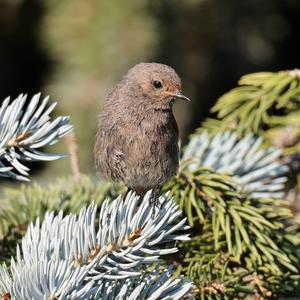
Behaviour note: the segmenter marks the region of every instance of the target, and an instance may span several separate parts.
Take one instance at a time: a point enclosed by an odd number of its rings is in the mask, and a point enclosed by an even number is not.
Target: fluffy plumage
[[[98,127],[94,152],[97,172],[103,179],[123,182],[130,188],[142,195],[146,190],[153,189],[153,202],[155,202],[161,187],[167,180],[177,172],[179,156],[178,141],[178,127],[172,111],[172,106],[176,98],[189,99],[182,95],[181,79],[173,69],[166,65],[155,63],[140,63],[129,70],[122,80],[108,97],[102,112],[99,117]]]

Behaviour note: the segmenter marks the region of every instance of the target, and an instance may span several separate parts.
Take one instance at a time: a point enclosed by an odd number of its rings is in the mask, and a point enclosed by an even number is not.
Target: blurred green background
[[[81,168],[84,173],[95,174],[93,160],[93,147],[96,128],[96,120],[107,95],[130,67],[141,61],[154,61],[168,64],[174,67],[183,79],[185,94],[193,100],[190,104],[178,103],[174,106],[183,144],[186,140],[187,135],[209,115],[209,110],[219,96],[234,86],[241,75],[252,72],[267,70],[273,71],[297,68],[300,61],[299,31],[300,27],[300,0],[226,0],[124,0],[120,1],[88,0],[0,0],[0,101],[9,95],[15,97],[21,93],[26,93],[30,96],[41,90],[44,96],[50,94],[52,101],[58,101],[57,114],[70,115],[78,141]],[[69,160],[65,159],[49,163],[37,163],[30,166],[33,170],[33,180],[46,181],[57,176],[63,176],[71,173]],[[62,141],[47,151],[65,152],[67,148],[66,141]]]

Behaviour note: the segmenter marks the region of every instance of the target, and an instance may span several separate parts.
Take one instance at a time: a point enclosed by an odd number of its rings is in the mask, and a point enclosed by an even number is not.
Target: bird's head
[[[182,94],[182,87],[180,78],[173,68],[163,64],[155,63],[141,63],[136,65],[132,69],[131,68],[126,76],[127,83],[134,92],[135,90],[135,98],[131,101],[142,101],[146,102],[145,105],[150,106],[156,109],[170,109],[176,99],[180,99],[190,101],[187,97]]]

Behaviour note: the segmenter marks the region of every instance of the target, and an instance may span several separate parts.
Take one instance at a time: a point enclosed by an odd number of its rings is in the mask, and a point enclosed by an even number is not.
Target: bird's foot
[[[128,187],[126,192],[124,196],[124,199],[126,199],[126,198],[131,191],[132,193],[133,189],[130,187]]]
[[[152,193],[149,200],[149,204],[150,206],[156,208],[154,207],[160,208],[161,206],[161,204],[159,200],[159,196],[158,195],[154,195]]]
[[[159,208],[161,207],[161,204],[159,200],[160,192],[160,190],[153,190],[151,194],[149,200],[149,206],[153,208],[152,209],[151,218],[154,219],[155,217],[155,211],[156,207]]]

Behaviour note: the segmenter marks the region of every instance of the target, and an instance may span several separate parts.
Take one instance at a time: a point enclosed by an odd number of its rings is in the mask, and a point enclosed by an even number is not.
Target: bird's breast
[[[131,150],[136,154],[132,162],[135,175],[134,177],[136,181],[135,184],[139,184],[142,186],[149,186],[149,187],[163,184],[172,176],[176,173],[178,166],[178,132],[176,122],[170,118],[164,118],[162,117],[154,119],[148,118],[141,120],[136,129],[137,134],[133,137],[133,141],[131,145]]]

